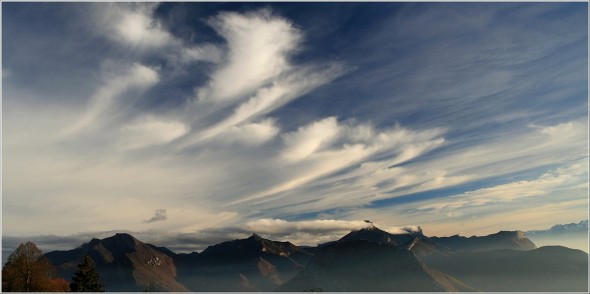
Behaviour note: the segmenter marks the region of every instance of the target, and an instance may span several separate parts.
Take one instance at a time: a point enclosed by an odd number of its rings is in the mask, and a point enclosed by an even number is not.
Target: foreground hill
[[[345,240],[326,245],[318,249],[315,256],[311,259],[306,267],[296,277],[279,287],[277,291],[414,291],[427,292],[450,291],[470,291],[474,290],[448,275],[429,269],[420,262],[411,251],[387,244],[364,240]]]
[[[193,291],[271,291],[296,275],[305,265],[312,255],[289,242],[270,241],[255,234],[248,238],[225,242],[209,247],[200,253],[184,254],[177,255],[175,259],[179,267],[179,280]]]
[[[127,234],[118,234],[101,240],[95,239],[73,250],[49,252],[45,255],[58,269],[60,275],[68,281],[76,269],[77,264],[82,260],[83,256],[87,254],[93,259],[100,274],[100,280],[105,286],[105,291],[143,291],[147,289],[162,291],[186,291],[190,290],[176,280],[176,267],[172,257],[168,255],[166,251],[142,242]]]
[[[432,268],[440,270],[457,278],[463,282],[482,291],[541,292],[588,292],[588,254],[582,251],[559,246],[548,246],[526,251],[507,249],[484,251],[464,251],[450,255],[432,255],[424,258],[423,261]]]

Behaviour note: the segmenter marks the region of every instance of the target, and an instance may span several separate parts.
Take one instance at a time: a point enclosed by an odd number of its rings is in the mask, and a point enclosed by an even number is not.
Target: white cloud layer
[[[255,232],[263,234],[291,234],[299,232],[317,233],[326,232],[334,233],[335,232],[358,230],[369,227],[371,225],[363,221],[324,220],[302,221],[287,221],[279,219],[259,219],[253,221],[247,222],[244,227]]]

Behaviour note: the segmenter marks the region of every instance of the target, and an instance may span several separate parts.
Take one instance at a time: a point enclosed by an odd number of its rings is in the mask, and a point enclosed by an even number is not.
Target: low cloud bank
[[[185,253],[204,250],[208,246],[214,245],[221,242],[244,238],[256,233],[267,239],[281,241],[289,241],[297,245],[314,246],[318,244],[336,240],[353,230],[357,230],[369,227],[373,224],[362,220],[345,221],[328,219],[324,220],[298,221],[288,221],[280,219],[258,219],[246,223],[242,226],[226,227],[196,231],[192,233],[183,233],[152,231],[144,231],[136,232],[121,230],[82,233],[65,236],[50,235],[30,236],[3,236],[3,262],[23,242],[32,241],[45,253],[56,250],[70,250],[88,242],[93,238],[103,239],[112,236],[117,233],[127,233],[132,235],[143,242],[166,247],[178,253]],[[405,234],[420,231],[420,227],[416,226],[406,227],[379,227],[393,234]],[[165,209],[158,209],[153,217],[147,221],[156,221],[166,217]]]

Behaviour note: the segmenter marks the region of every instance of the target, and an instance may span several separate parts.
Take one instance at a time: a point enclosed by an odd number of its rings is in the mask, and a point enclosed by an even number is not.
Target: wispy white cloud
[[[143,147],[155,144],[162,144],[167,143],[183,135],[189,131],[186,125],[177,121],[166,121],[153,117],[145,117],[133,122],[125,125],[121,128],[119,144],[125,149],[130,149]]]
[[[209,121],[203,122],[209,126],[196,129],[182,140],[180,146],[186,147],[209,140],[223,134],[239,125],[262,119],[267,114],[335,79],[348,71],[342,64],[336,63],[292,65],[288,60],[299,48],[302,37],[301,32],[285,19],[273,15],[270,10],[258,10],[246,14],[232,13],[222,13],[210,20],[210,24],[227,42],[221,61],[211,74],[209,82],[205,85],[196,89],[197,99],[187,107],[185,114],[188,120],[199,126],[203,123],[202,118],[228,107],[230,111],[224,112],[213,122]]]
[[[285,147],[282,156],[289,161],[298,161],[303,159],[310,155],[322,147],[332,142],[336,137],[340,130],[337,124],[337,119],[334,117],[329,117],[306,126],[300,127],[298,131],[284,135]]]
[[[369,214],[377,221],[386,223],[395,222],[401,225],[408,222],[419,222],[428,234],[449,235],[460,233],[465,234],[487,234],[496,232],[500,228],[507,230],[529,230],[553,224],[560,219],[569,219],[573,221],[584,218],[588,213],[582,208],[588,205],[587,195],[588,191],[588,172],[587,157],[573,161],[528,180],[513,181],[489,187],[474,189],[466,192],[448,196],[405,202],[390,206],[369,209],[359,208],[343,215],[350,218],[359,217]]]
[[[348,232],[352,230],[357,230],[369,227],[370,224],[363,221],[324,220],[300,221],[287,221],[280,219],[260,219],[248,222],[244,226],[244,228],[263,234],[284,234],[286,235],[298,232],[312,232],[316,233],[327,232]]]
[[[217,32],[227,40],[227,53],[224,61],[219,70],[212,75],[208,85],[197,90],[198,100],[203,101],[231,101],[252,93],[258,88],[271,81],[275,77],[288,70],[290,66],[287,59],[294,49],[296,49],[301,38],[301,33],[287,20],[272,15],[271,10],[261,10],[245,14],[225,12],[220,14],[209,22]]]
[[[538,178],[531,180],[524,180],[468,192],[458,195],[438,200],[434,203],[425,204],[417,207],[417,210],[436,210],[453,211],[463,207],[485,205],[490,205],[500,202],[511,202],[517,199],[545,195],[552,192],[567,189],[588,189],[588,183],[581,180],[588,176],[588,171],[587,158],[574,163],[543,174]]]
[[[135,12],[123,13],[119,22],[115,24],[116,32],[116,37],[134,46],[143,47],[161,47],[169,45],[170,43],[174,41],[173,37],[166,31],[162,29],[160,24],[149,17],[146,12],[149,11],[144,11],[140,12]]]
[[[226,131],[225,136],[218,138],[224,142],[234,143],[233,142],[249,145],[259,145],[275,137],[280,131],[274,119],[268,118],[259,122],[247,123],[233,126],[227,131]]]
[[[132,50],[142,51],[147,50],[154,50],[166,47],[177,45],[179,41],[175,38],[163,27],[161,23],[152,17],[158,3],[110,3],[108,4],[91,6],[92,13],[88,14],[86,19],[91,25],[95,26],[94,31],[101,35],[103,35],[115,42]]]
[[[266,114],[311,91],[318,87],[331,81],[344,73],[344,69],[338,65],[333,66],[313,72],[311,68],[298,69],[283,76],[279,76],[271,85],[258,89],[255,94],[244,102],[237,105],[229,115],[210,127],[196,132],[187,138],[182,144],[182,146],[189,146],[209,139],[218,135],[239,124],[256,119]]]
[[[543,127],[530,127],[527,132],[519,133],[509,138],[499,138],[495,141],[473,146],[468,145],[457,149],[439,153],[435,156],[415,161],[408,164],[400,164],[440,145],[442,142],[435,131],[413,132],[401,129],[396,136],[390,133],[391,138],[402,138],[406,142],[394,148],[396,141],[389,141],[381,151],[394,155],[389,157],[378,156],[374,158],[368,155],[360,160],[352,155],[362,153],[362,148],[350,153],[338,153],[331,162],[326,156],[316,165],[309,163],[314,158],[320,158],[322,152],[312,155],[297,165],[290,167],[289,181],[244,200],[253,202],[256,208],[278,214],[321,211],[323,207],[348,207],[354,211],[374,201],[448,188],[481,180],[534,169],[542,169],[551,164],[559,165],[584,158],[587,153],[587,128],[583,122],[573,122]],[[414,212],[404,214],[404,218],[418,224],[422,214],[410,206],[400,205]],[[346,217],[350,214],[345,210],[334,213],[330,217]],[[560,129],[558,138],[545,133],[555,128]],[[517,189],[520,184],[505,186],[509,189],[530,193]],[[445,203],[445,197],[426,203]],[[377,133],[369,129],[364,132],[375,135],[368,137],[377,138]],[[544,191],[551,195],[549,188],[538,188],[536,192]],[[264,195],[269,196],[278,193],[282,193],[266,199]],[[396,223],[399,221],[389,217],[389,221]],[[572,184],[571,188],[584,189]],[[579,182],[580,177],[571,175]],[[352,214],[356,218],[364,216]],[[454,214],[462,213],[458,209]],[[382,138],[388,137],[381,134]]]
[[[299,188],[303,188],[316,180],[333,174],[345,169],[351,169],[347,174],[358,172],[358,165],[368,161],[374,156],[380,156],[389,158],[384,165],[395,165],[414,158],[441,145],[444,141],[441,137],[443,130],[438,129],[419,131],[412,131],[400,127],[379,131],[368,125],[351,123],[339,124],[335,118],[327,118],[302,127],[295,131],[284,135],[284,147],[276,161],[277,165],[284,168],[276,182],[271,187],[233,202],[234,205],[270,197],[293,205],[287,209],[307,210],[296,203],[306,203],[311,198],[317,199],[317,203],[311,204],[317,209],[322,203],[328,207],[338,201],[338,206],[356,205],[360,199],[354,198],[343,199],[338,195],[318,199],[316,193],[304,193],[294,198],[285,201],[280,193],[295,194],[301,194]]]
[[[215,63],[221,61],[221,50],[216,46],[210,43],[190,44],[170,33],[160,21],[154,16],[158,3],[108,3],[110,4],[93,5],[90,22],[93,26],[93,31],[108,38],[126,49],[131,56],[135,55],[150,54],[165,58],[178,67],[196,61],[202,61]]]
[[[62,131],[62,135],[67,135],[78,132],[87,127],[93,123],[110,108],[125,101],[119,101],[122,95],[127,91],[136,89],[142,91],[156,84],[159,80],[159,76],[156,70],[141,64],[136,63],[128,67],[122,69],[118,68],[103,73],[103,83],[91,98],[89,104],[88,109],[82,117],[76,122]]]

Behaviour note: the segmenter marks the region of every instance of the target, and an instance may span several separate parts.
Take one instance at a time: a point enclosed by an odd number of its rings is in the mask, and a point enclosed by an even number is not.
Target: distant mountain
[[[485,251],[463,251],[459,253],[450,255],[432,255],[422,259],[429,267],[440,270],[479,290],[489,292],[501,292],[505,291],[516,292],[588,292],[588,254],[582,251],[559,246],[548,246],[530,250],[512,250],[508,249]]]
[[[432,241],[448,248],[452,251],[478,251],[500,249],[528,250],[536,248],[536,245],[526,237],[524,232],[520,231],[501,231],[497,233],[485,236],[479,236],[465,237],[457,235],[446,237],[430,237]]]
[[[200,253],[182,254],[175,255],[175,260],[179,266],[179,281],[183,282],[191,291],[271,291],[278,286],[294,277],[305,265],[312,255],[289,242],[283,242],[271,241],[254,234],[249,238],[225,242],[209,247]]]
[[[589,234],[588,229],[588,220],[585,220],[578,223],[562,224],[557,224],[546,230],[539,230],[529,231],[526,233],[529,238],[539,246],[563,246],[574,249],[579,249],[588,252],[588,238]]]
[[[93,239],[88,243],[82,245],[76,249],[64,251],[53,251],[44,255],[57,267],[61,276],[67,280],[71,280],[72,275],[75,271],[78,263],[82,260],[83,256],[87,254],[93,259],[100,274],[100,278],[107,291],[143,291],[149,289],[161,291],[186,291],[190,290],[176,280],[176,267],[168,249],[156,247],[142,242],[127,234],[118,234],[101,240]]]
[[[449,291],[474,291],[474,289],[445,274],[429,269],[420,262],[413,253],[408,250],[380,242],[376,242],[368,240],[352,240],[348,238],[342,242],[337,242],[320,247],[304,269],[289,281],[277,288],[277,291],[361,291],[365,292],[376,291],[415,291],[426,292]],[[365,231],[358,234],[364,236],[369,233]]]
[[[353,231],[339,239],[337,242],[344,242],[364,240],[380,244],[385,244],[390,245],[404,249],[410,250],[418,256],[423,256],[447,250],[442,247],[431,239],[422,234],[422,230],[418,227],[418,231],[413,232],[409,232],[406,234],[392,234],[382,230],[372,225],[369,227],[354,231]],[[331,244],[332,243],[327,243],[323,246]]]
[[[553,234],[555,235],[573,233],[581,232],[582,233],[588,234],[588,220],[583,220],[578,223],[562,224],[558,224],[553,226],[549,229],[545,230],[536,230],[528,231],[527,234],[529,236],[540,236]]]

